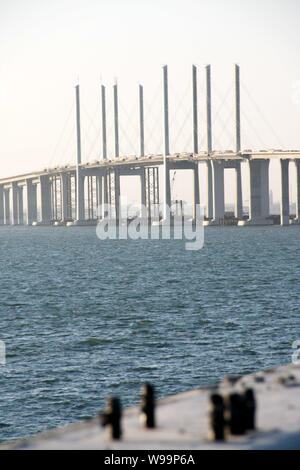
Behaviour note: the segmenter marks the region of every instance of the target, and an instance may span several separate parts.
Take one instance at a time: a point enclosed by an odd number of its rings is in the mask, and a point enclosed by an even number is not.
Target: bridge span
[[[77,156],[75,165],[66,165],[26,174],[0,179],[0,225],[52,225],[69,224],[80,225],[96,223],[97,220],[107,216],[105,206],[109,205],[112,209],[109,215],[119,222],[121,196],[120,177],[134,175],[140,179],[140,206],[146,208],[147,214],[140,214],[141,217],[148,217],[150,224],[153,208],[159,211],[161,206],[172,206],[172,187],[169,174],[173,170],[193,170],[193,218],[197,213],[196,209],[200,202],[199,174],[206,165],[207,191],[205,225],[218,225],[224,223],[225,211],[224,184],[224,169],[230,168],[235,170],[235,209],[234,214],[237,225],[269,225],[273,223],[270,213],[269,194],[269,163],[273,158],[280,161],[280,187],[281,191],[280,208],[280,225],[300,224],[300,151],[292,150],[253,151],[241,149],[240,100],[240,68],[235,65],[235,151],[213,151],[212,140],[211,95],[211,70],[209,65],[205,68],[206,76],[206,110],[207,147],[205,151],[198,151],[197,68],[192,66],[193,100],[193,152],[170,154],[169,147],[168,80],[167,66],[163,66],[163,111],[164,143],[161,155],[144,155],[144,120],[143,87],[139,84],[139,102],[140,156],[119,156],[118,93],[117,84],[114,85],[114,107],[115,157],[111,160],[107,156],[105,86],[101,85],[102,121],[102,160],[83,163],[81,157],[81,138],[79,84],[75,87],[76,99]],[[296,170],[296,217],[291,220],[289,210],[289,162],[294,162]],[[245,218],[243,211],[241,165],[245,161],[249,172],[249,215]],[[160,173],[163,173],[162,192],[160,188]],[[163,167],[163,172],[159,172],[159,167]],[[163,210],[161,217],[165,216]]]

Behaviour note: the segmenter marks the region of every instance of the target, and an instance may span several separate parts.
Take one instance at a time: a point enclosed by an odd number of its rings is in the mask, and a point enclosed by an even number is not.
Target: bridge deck
[[[295,150],[291,151],[281,151],[262,151],[258,152],[246,151],[236,154],[230,151],[226,152],[213,151],[209,156],[206,152],[196,154],[180,153],[168,156],[168,160],[171,165],[180,165],[188,167],[196,163],[204,162],[211,159],[231,162],[244,161],[251,159],[292,159],[290,160],[300,159],[300,151]],[[135,168],[159,165],[163,164],[163,155],[146,155],[148,156],[138,158],[133,156],[125,157],[118,157],[117,159],[96,161],[89,163],[82,164],[81,168],[87,170],[106,169],[104,168],[118,167],[121,169]],[[0,180],[0,184],[9,184],[13,182],[24,182],[28,179],[36,179],[45,174],[52,175],[57,175],[66,172],[75,172],[77,166],[73,165],[58,166],[60,167],[49,168],[42,170],[19,175],[2,178]]]

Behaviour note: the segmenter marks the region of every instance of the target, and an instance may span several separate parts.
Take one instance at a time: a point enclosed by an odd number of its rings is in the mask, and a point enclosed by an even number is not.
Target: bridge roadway
[[[193,170],[193,184],[194,192],[193,205],[195,218],[197,204],[200,204],[198,164],[203,163],[207,166],[207,204],[205,225],[219,225],[224,219],[225,210],[224,199],[224,169],[229,168],[235,169],[236,180],[235,215],[239,225],[265,225],[272,224],[269,212],[269,163],[272,158],[280,160],[281,176],[281,225],[300,222],[300,185],[299,181],[300,151],[275,150],[254,152],[246,150],[238,153],[214,151],[210,153],[202,152],[194,154],[188,153],[180,153],[166,156],[156,155],[119,157],[111,160],[107,159],[74,165],[67,165],[0,179],[0,225],[63,224],[67,223],[84,224],[95,220],[105,214],[96,212],[102,203],[110,204],[113,208],[113,217],[119,218],[120,176],[139,175],[141,184],[141,202],[147,209],[149,218],[153,208],[163,202],[171,206],[171,197],[170,170]],[[289,174],[288,170],[290,161],[294,161],[296,169],[296,218],[290,221],[289,206]],[[241,166],[241,162],[247,162],[249,169],[249,217],[247,221],[243,216]],[[164,165],[163,197],[161,201],[158,167]]]

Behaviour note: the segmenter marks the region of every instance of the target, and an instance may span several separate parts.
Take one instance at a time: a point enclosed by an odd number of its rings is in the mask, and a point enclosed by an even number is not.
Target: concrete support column
[[[17,194],[18,198],[18,223],[21,225],[25,224],[24,223],[24,215],[23,196],[23,186],[20,186],[19,185]]]
[[[80,167],[78,166],[77,165],[76,178],[76,219],[77,221],[81,221],[85,220],[85,214],[84,193],[84,176]]]
[[[193,170],[193,219],[195,220],[199,220],[200,216],[200,198],[199,177],[199,171],[198,164],[195,164],[195,166]]]
[[[216,224],[220,223],[220,219],[224,219],[225,206],[224,201],[224,168],[223,163],[216,160],[211,161],[212,167],[213,196],[213,220]]]
[[[171,206],[171,195],[170,178],[170,174],[169,163],[165,157],[164,168],[163,166],[164,178],[164,211],[163,218],[165,221],[168,217],[168,212],[169,214],[168,207],[170,210]]]
[[[43,175],[41,176],[40,177],[40,213],[41,223],[44,224],[49,224],[52,218],[51,195],[51,188],[50,179],[48,175]]]
[[[103,187],[102,189],[103,183],[102,185],[103,180],[103,176],[100,172],[96,177],[96,182],[97,200],[97,205],[98,205],[96,214],[97,218],[100,218],[102,216],[102,212],[101,210],[103,202]]]
[[[206,212],[206,216],[209,220],[213,218],[213,194],[212,187],[213,189],[212,178],[212,164],[211,160],[208,160],[207,163],[207,199]]]
[[[299,224],[300,222],[300,160],[295,160],[296,176],[296,220]]]
[[[253,224],[264,224],[268,223],[266,219],[269,215],[269,160],[251,160],[248,162],[249,166],[249,222]]]
[[[280,159],[281,177],[281,203],[280,208],[281,222],[281,226],[288,225],[289,225],[289,160],[287,159]]]
[[[10,190],[5,190],[4,193],[4,221],[5,225],[10,225],[11,221],[10,204]]]
[[[115,180],[114,182],[115,200],[115,212],[117,224],[119,223],[120,219],[120,195],[120,174],[118,170],[116,168],[114,176]]]
[[[10,220],[12,225],[17,225],[18,223],[18,187],[16,182],[13,182],[10,191]]]
[[[237,163],[237,167],[235,169],[236,186],[235,201],[235,216],[238,220],[242,220],[243,216],[243,210],[242,191],[241,170],[241,162]]]
[[[145,219],[147,218],[146,199],[146,185],[145,170],[142,166],[140,170],[140,174],[141,194],[141,214],[140,212],[141,218]]]
[[[37,220],[37,189],[35,184],[33,184],[31,180],[27,180],[26,182],[27,194],[27,210],[26,221],[27,225],[32,225],[32,221],[33,222]]]
[[[107,203],[108,205],[108,174],[105,172],[103,176],[102,193],[102,199],[103,203],[102,212],[102,218],[104,218],[108,216]]]
[[[61,176],[61,218],[64,223],[68,220],[68,175],[65,173],[61,173],[60,178]]]
[[[3,225],[4,223],[4,189],[2,185],[0,185],[0,225]]]

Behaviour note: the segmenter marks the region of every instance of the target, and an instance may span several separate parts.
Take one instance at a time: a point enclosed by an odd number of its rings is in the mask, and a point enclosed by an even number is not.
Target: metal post
[[[195,65],[192,66],[193,87],[193,150],[194,154],[198,154],[198,122],[197,101],[197,69]]]
[[[239,153],[241,150],[241,139],[240,118],[240,69],[238,65],[235,65],[235,127],[236,133],[235,131],[236,145],[236,153]]]
[[[206,69],[206,97],[207,119],[207,152],[210,153],[212,152],[212,133],[211,112],[211,66],[207,64]]]
[[[144,156],[144,113],[143,94],[143,86],[141,85],[139,85],[139,101],[140,121],[140,155],[141,157]]]
[[[106,159],[107,157],[107,146],[106,127],[106,105],[105,90],[105,86],[102,85],[101,88],[102,109],[102,143],[103,155],[103,159]]]
[[[119,157],[119,138],[118,119],[118,87],[117,83],[116,83],[113,88],[114,90],[114,119],[115,139],[115,156],[116,158]]]

